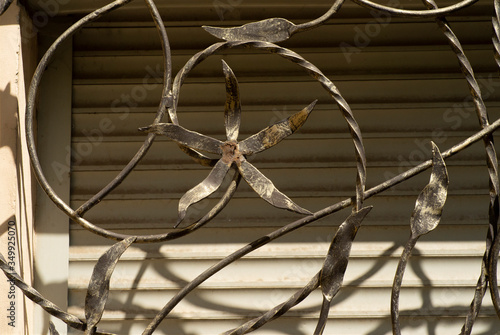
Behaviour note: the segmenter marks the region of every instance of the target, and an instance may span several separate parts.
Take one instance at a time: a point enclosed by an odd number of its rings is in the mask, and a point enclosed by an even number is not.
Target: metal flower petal
[[[221,141],[196,132],[185,129],[181,126],[170,123],[151,124],[150,126],[139,128],[140,131],[143,131],[163,135],[183,145],[191,148],[216,154],[222,154],[221,146],[225,143]]]
[[[223,71],[225,76],[226,94],[225,113],[225,123],[227,140],[235,142],[237,140],[239,132],[241,120],[241,106],[239,92],[239,87],[238,82],[231,68],[227,64],[226,62],[222,60],[223,67]]]
[[[210,173],[202,182],[187,192],[181,197],[178,208],[178,220],[174,228],[178,226],[182,221],[186,214],[188,207],[204,199],[217,190],[221,185],[226,175],[230,168],[231,164],[226,164],[223,160],[219,160]]]
[[[246,160],[244,158],[238,166],[240,173],[247,182],[255,191],[260,197],[276,207],[285,209],[302,214],[311,215],[311,212],[297,205],[288,197],[277,189],[273,183],[251,164]]]
[[[261,41],[273,43],[281,42],[287,40],[294,32],[297,29],[295,24],[283,18],[272,18],[250,23],[237,27],[227,28],[223,28],[208,26],[202,26],[207,32],[216,37],[228,41]]]
[[[273,146],[292,134],[302,126],[305,122],[315,106],[317,100],[316,100],[299,112],[266,128],[258,133],[247,138],[239,143],[239,149],[242,154],[252,154],[260,152]]]

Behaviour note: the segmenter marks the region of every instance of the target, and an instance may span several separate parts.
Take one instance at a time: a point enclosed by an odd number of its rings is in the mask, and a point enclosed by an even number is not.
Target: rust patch
[[[306,109],[303,109],[302,111],[291,116],[288,121],[289,121],[289,126],[292,131],[293,132],[294,132],[300,127],[304,124],[308,116]]]
[[[233,163],[233,162],[237,163],[237,164],[241,162],[243,156],[239,150],[238,145],[238,143],[230,141],[226,141],[223,145],[221,145],[222,152],[222,156],[221,160],[226,164],[229,165]]]

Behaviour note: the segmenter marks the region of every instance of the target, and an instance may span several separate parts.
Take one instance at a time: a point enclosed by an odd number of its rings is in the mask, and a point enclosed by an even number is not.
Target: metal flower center
[[[233,163],[234,162],[239,165],[241,163],[243,156],[239,150],[238,145],[238,143],[230,141],[226,141],[221,147],[222,151],[222,160],[225,164],[229,165]]]

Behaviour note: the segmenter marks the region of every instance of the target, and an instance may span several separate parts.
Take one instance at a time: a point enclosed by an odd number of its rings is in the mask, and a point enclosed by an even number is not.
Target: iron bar
[[[171,91],[172,81],[172,74],[171,53],[169,41],[163,21],[153,0],[145,0],[147,5],[150,9],[151,15],[159,33],[162,48],[164,68],[162,96],[154,122],[159,123],[163,118],[167,109],[169,109],[169,118],[176,117],[170,110],[172,103]],[[81,216],[97,204],[113,190],[122,183],[133,170],[145,155],[153,143],[155,138],[155,134],[149,134],[141,147],[131,160],[110,183],[103,188],[96,194],[83,204],[75,211],[77,216]]]
[[[278,305],[272,309],[262,315],[247,322],[239,327],[228,331],[221,335],[239,335],[246,334],[253,331],[258,329],[267,323],[283,315],[306,298],[311,293],[320,286],[320,280],[319,280],[321,272],[318,272],[309,282],[308,284],[298,291],[293,295],[286,301]]]
[[[496,151],[493,142],[493,135],[491,134],[483,138],[487,156],[486,162],[488,167],[490,191],[489,216],[489,225],[486,240],[486,248],[483,259],[484,263],[481,267],[481,272],[475,296],[463,327],[462,334],[467,335],[471,333],[473,324],[479,312],[489,278],[488,268],[490,253],[493,242],[497,234],[498,216],[498,205],[500,188],[498,174],[498,163]],[[445,18],[437,18],[436,22],[439,27],[448,41],[459,62],[460,67],[465,77],[475,106],[480,125],[484,127],[489,124],[487,110],[482,97],[479,85],[476,79],[471,65],[458,39]],[[438,8],[433,0],[423,0],[428,9],[433,10]]]
[[[498,280],[497,269],[500,250],[500,234],[498,226],[496,229],[496,234],[493,241],[489,255],[489,260],[488,267],[490,291],[493,304],[495,308],[498,317],[500,318],[500,296],[498,286]],[[498,67],[500,68],[500,0],[494,0],[494,15],[492,19],[493,31],[492,43],[494,50],[494,58]],[[499,206],[500,206],[497,200],[492,208],[490,205],[490,211],[493,210],[493,213],[490,214],[490,217],[498,216],[500,211]],[[490,220],[490,227],[492,228],[492,223]]]

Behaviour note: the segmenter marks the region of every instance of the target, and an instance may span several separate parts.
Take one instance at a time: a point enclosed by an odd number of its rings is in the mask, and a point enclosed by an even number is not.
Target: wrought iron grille
[[[465,0],[448,7],[440,8],[431,0],[423,0],[423,10],[408,10],[380,5],[367,0],[352,0],[358,5],[395,16],[414,18],[432,18],[447,39],[458,60],[468,86],[482,130],[443,152],[433,143],[433,158],[370,189],[366,189],[366,169],[367,163],[361,130],[349,105],[333,82],[314,65],[297,53],[278,44],[303,31],[317,28],[340,12],[345,0],[337,0],[325,14],[310,22],[295,24],[283,18],[272,18],[231,28],[203,27],[208,33],[222,40],[193,55],[174,77],[168,35],[154,0],[145,0],[162,41],[164,69],[162,97],[151,125],[138,125],[140,131],[147,133],[147,137],[140,149],[121,172],[110,183],[77,209],[72,208],[60,199],[46,180],[40,164],[35,144],[33,120],[37,94],[44,71],[60,45],[84,26],[108,13],[128,4],[133,0],[116,0],[82,18],[61,34],[41,59],[34,75],[30,88],[26,113],[27,141],[33,169],[43,190],[61,211],[88,231],[116,242],[97,262],[89,284],[85,301],[85,320],[81,319],[64,311],[42,296],[9,267],[4,257],[0,255],[0,267],[7,277],[31,299],[48,313],[65,322],[68,326],[88,334],[110,334],[98,328],[108,297],[110,279],[121,255],[134,243],[162,243],[183,237],[201,228],[211,220],[230,202],[243,178],[263,200],[276,207],[302,214],[302,218],[286,225],[235,251],[185,285],[161,310],[142,334],[152,334],[177,304],[198,286],[228,265],[272,241],[342,209],[352,207],[352,212],[339,227],[321,267],[311,281],[285,301],[259,316],[223,334],[243,334],[248,333],[283,315],[317,289],[321,290],[323,298],[320,314],[314,334],[322,334],[328,319],[331,304],[342,287],[344,274],[348,265],[351,247],[358,231],[372,207],[364,205],[364,201],[427,170],[432,169],[430,180],[418,197],[410,220],[411,234],[400,259],[394,279],[391,300],[391,314],[393,334],[400,334],[399,297],[406,264],[419,238],[437,228],[447,198],[448,176],[445,160],[478,141],[483,140],[489,176],[489,224],[485,250],[476,290],[460,334],[470,334],[483,300],[489,289],[496,313],[500,318],[500,301],[497,278],[497,268],[500,245],[500,235],[498,231],[499,195],[498,163],[492,134],[500,125],[500,120],[491,123],[470,63],[446,18],[450,14],[472,5],[477,0]],[[357,175],[355,195],[313,213],[299,206],[285,194],[278,190],[270,180],[247,160],[247,156],[256,154],[274,146],[301,127],[315,107],[315,100],[302,110],[242,140],[238,139],[241,120],[240,94],[237,78],[227,63],[222,63],[226,89],[225,118],[226,140],[222,141],[187,129],[180,125],[176,113],[181,88],[187,76],[199,64],[214,54],[233,48],[249,48],[275,54],[303,68],[331,97],[338,106],[348,126],[355,151]],[[233,179],[216,205],[200,220],[176,231],[155,235],[128,236],[104,229],[86,219],[84,214],[100,202],[128,176],[144,156],[159,134],[176,142],[181,150],[201,165],[213,168],[203,181],[183,195],[179,201],[177,227],[183,220],[190,206],[208,197],[219,188],[230,169],[235,171]],[[494,60],[500,65],[500,0],[494,0],[493,27]],[[0,14],[7,9],[12,0],[2,0],[0,4]],[[215,160],[204,154],[208,152],[220,157]],[[59,334],[52,323],[49,333]]]

